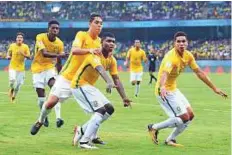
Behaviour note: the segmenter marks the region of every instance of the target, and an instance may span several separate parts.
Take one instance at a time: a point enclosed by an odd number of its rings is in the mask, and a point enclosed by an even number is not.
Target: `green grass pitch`
[[[0,74],[1,79],[0,82],[0,154],[3,155],[226,155],[230,154],[231,138],[230,130],[231,122],[231,107],[230,103],[231,99],[231,86],[230,84],[231,78],[230,74],[211,74],[209,75],[213,82],[220,88],[229,94],[229,98],[226,100],[214,93],[191,73],[185,73],[181,75],[178,80],[178,85],[180,90],[187,98],[191,104],[195,113],[195,118],[186,131],[177,138],[178,142],[186,146],[183,148],[176,148],[165,146],[163,142],[172,129],[166,129],[161,131],[159,135],[160,146],[154,145],[149,136],[147,130],[147,124],[161,121],[166,119],[167,117],[157,102],[154,93],[154,85],[148,85],[149,77],[148,73],[144,73],[140,94],[138,98],[133,97],[134,89],[129,82],[129,73],[119,73],[125,87],[127,95],[134,101],[132,109],[124,108],[119,96],[115,90],[109,95],[104,92],[105,84],[101,79],[96,86],[105,93],[110,100],[114,104],[115,112],[111,119],[102,124],[99,135],[103,140],[107,142],[107,145],[101,146],[99,150],[81,150],[77,147],[71,145],[73,134],[73,128],[75,124],[83,124],[90,116],[83,112],[73,98],[66,101],[62,106],[62,116],[65,121],[64,127],[58,129],[55,125],[55,115],[53,111],[49,117],[50,125],[48,128],[42,127],[39,133],[35,136],[30,136],[30,129],[32,125],[36,120],[39,114],[36,94],[32,86],[32,77],[30,72],[27,72],[26,77],[25,84],[22,86],[15,104],[11,104],[7,95],[8,87],[8,73],[1,71]]]

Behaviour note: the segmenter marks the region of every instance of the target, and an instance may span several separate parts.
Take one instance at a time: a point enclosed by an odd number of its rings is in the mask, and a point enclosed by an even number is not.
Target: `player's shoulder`
[[[116,60],[116,59],[113,55],[112,53],[109,57],[109,59],[111,62],[115,62]]]
[[[170,50],[165,54],[165,58],[170,58],[168,59],[173,58],[175,57],[175,49],[174,48]]]
[[[17,46],[16,45],[16,43],[12,43],[8,46],[11,47]]]
[[[192,52],[191,52],[187,50],[185,50],[186,55],[191,57],[192,56],[193,56]]]
[[[46,37],[47,35],[47,33],[40,33],[36,35],[36,38],[41,37]]]
[[[144,53],[145,53],[145,49],[144,51],[141,47],[140,50],[140,51]]]
[[[59,44],[63,44],[63,41],[58,37],[56,37],[56,42]]]
[[[85,36],[87,36],[87,31],[79,31],[76,33],[76,37]]]
[[[128,51],[132,51],[135,50],[134,46],[131,46]]]
[[[30,47],[26,44],[24,43],[23,43],[22,46],[28,48]]]

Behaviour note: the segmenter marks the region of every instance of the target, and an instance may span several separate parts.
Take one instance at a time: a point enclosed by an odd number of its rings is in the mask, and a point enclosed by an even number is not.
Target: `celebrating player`
[[[59,33],[59,22],[55,20],[51,20],[48,24],[48,33],[42,33],[37,35],[36,37],[35,54],[34,59],[31,66],[31,70],[33,74],[33,84],[36,90],[38,97],[38,104],[41,110],[45,100],[45,88],[47,84],[51,89],[54,84],[55,80],[55,76],[56,76],[58,71],[55,68],[55,64],[59,62],[58,66],[62,65],[59,59],[67,57],[67,55],[64,51],[64,46],[62,41],[57,37]],[[61,119],[60,112],[60,102],[55,108],[56,117],[57,119],[56,123],[57,127],[61,127],[64,123],[65,122]],[[49,125],[48,118],[46,118],[44,124],[44,126],[48,127]]]
[[[62,102],[66,99],[70,97],[72,94],[70,86],[71,81],[73,78],[76,72],[83,62],[88,55],[89,54],[100,54],[101,43],[101,39],[98,37],[101,31],[102,27],[102,19],[100,15],[96,14],[92,14],[90,17],[89,25],[89,29],[87,32],[83,31],[79,31],[76,35],[75,39],[73,42],[72,48],[70,53],[71,53],[68,59],[63,67],[61,72],[56,81],[53,87],[50,92],[50,94],[47,100],[42,108],[38,121],[32,126],[31,130],[31,134],[34,135],[36,134],[44,123],[45,119],[50,112],[53,107],[60,101]]]
[[[186,49],[188,45],[187,35],[183,32],[177,32],[174,36],[174,48],[167,53],[162,61],[158,74],[158,78],[155,89],[155,93],[157,97],[157,99],[161,106],[169,117],[168,119],[162,122],[148,125],[148,129],[154,143],[158,145],[158,131],[165,128],[174,128],[173,132],[171,133],[165,141],[165,145],[176,146],[184,146],[176,142],[176,137],[184,131],[191,122],[194,117],[193,111],[188,101],[182,93],[177,89],[176,84],[176,80],[182,71],[183,72],[185,67],[188,66],[193,70],[199,79],[200,79],[217,94],[227,98],[227,95],[215,86],[206,75],[198,66],[192,54],[188,51]]]
[[[73,94],[75,98],[79,104],[86,112],[93,113],[92,117],[81,127],[77,127],[73,141],[75,146],[80,139],[80,147],[87,149],[94,149],[98,148],[90,144],[91,136],[96,133],[101,123],[109,118],[113,113],[114,109],[111,103],[98,89],[94,87],[94,85],[98,78],[100,74],[107,84],[106,92],[111,93],[112,88],[116,87],[123,101],[125,107],[130,106],[130,100],[126,97],[123,86],[118,76],[117,63],[115,59],[112,54],[115,47],[115,39],[114,35],[110,33],[106,33],[102,39],[102,55],[98,56],[90,54],[85,60],[78,70],[75,76],[72,81],[71,85]],[[110,79],[104,70],[108,70],[112,77],[114,84]]]

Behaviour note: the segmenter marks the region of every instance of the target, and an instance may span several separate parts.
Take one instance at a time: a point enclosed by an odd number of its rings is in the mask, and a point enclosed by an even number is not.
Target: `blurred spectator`
[[[118,1],[99,1],[101,2],[93,1],[69,1],[59,2],[32,1],[34,2],[26,1],[22,2],[18,1],[0,1],[0,21],[47,21],[56,16],[60,20],[68,20],[73,21],[88,20],[89,15],[93,12],[97,12],[101,13],[105,21],[128,21],[159,20],[180,19],[184,20],[189,19],[213,19],[217,18],[224,19],[231,19],[231,1],[221,1],[217,2],[203,1],[140,1],[134,1],[129,2],[123,1],[122,2]]]
[[[230,60],[231,58],[231,40],[229,39],[224,39],[222,40],[198,40],[190,41],[189,44],[188,50],[189,50],[193,53],[194,57],[198,60],[206,59],[217,60]],[[162,42],[148,41],[150,42],[141,41],[142,47],[147,53],[151,47],[153,47],[159,51],[158,54],[160,59],[162,59],[165,53],[169,51],[173,46],[173,41],[166,41]],[[125,59],[127,51],[131,46],[133,44],[131,40],[127,42],[117,42],[117,47],[114,52],[115,57],[118,59]],[[3,57],[7,55],[6,54],[8,47],[12,41],[2,40],[0,43],[0,57],[5,58]],[[64,41],[65,52],[69,52],[73,43],[70,41]],[[34,52],[34,44],[35,44],[34,40],[25,40],[25,43],[28,44],[32,53]]]

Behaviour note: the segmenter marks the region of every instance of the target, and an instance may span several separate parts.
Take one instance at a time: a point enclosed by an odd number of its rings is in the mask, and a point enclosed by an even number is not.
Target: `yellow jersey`
[[[17,71],[23,71],[25,70],[25,66],[24,62],[25,58],[24,55],[28,56],[29,58],[30,54],[30,51],[28,45],[24,44],[24,43],[20,45],[20,46],[15,43],[12,43],[9,48],[8,51],[8,55],[11,55],[11,59],[9,67],[11,69],[13,69]]]
[[[62,69],[61,74],[63,77],[70,81],[71,81],[76,73],[76,72],[83,62],[88,55],[90,55],[90,53],[82,55],[76,55],[70,54],[70,55],[68,59]],[[96,39],[92,39],[88,32],[80,31],[76,34],[75,41],[74,39],[72,47],[77,47],[83,49],[88,49],[101,48],[101,40],[98,36]]]
[[[189,51],[185,50],[182,58],[175,49],[174,47],[173,49],[168,52],[164,57],[161,63],[158,74],[157,82],[155,88],[155,94],[158,95],[159,93],[160,81],[162,74],[164,71],[169,73],[165,86],[166,90],[170,91],[174,91],[176,88],[176,80],[182,71],[183,72],[186,66],[191,66],[189,67],[193,70],[198,68],[198,66],[192,54]]]
[[[107,72],[108,70],[111,75],[117,75],[118,73],[117,67],[117,63],[116,59],[112,56],[108,57],[110,58],[106,58],[102,55],[100,56],[92,55],[94,54],[89,54],[84,61],[77,71],[71,83],[71,87],[74,88],[80,87],[87,84],[92,85],[94,85],[96,82],[99,76],[99,73],[94,69],[98,66],[102,65]]]
[[[49,69],[54,68],[57,61],[57,58],[50,58],[44,57],[41,51],[42,49],[46,49],[48,51],[46,52],[60,54],[64,52],[64,45],[62,41],[57,37],[56,38],[54,42],[49,41],[47,34],[48,33],[41,33],[36,36],[36,41],[34,57],[31,67],[32,74],[33,73],[39,73]]]
[[[137,73],[139,72],[143,72],[143,68],[142,61],[146,61],[147,58],[146,57],[145,51],[140,48],[141,49],[137,50],[135,49],[137,48],[134,47],[130,48],[127,54],[127,58],[129,58],[130,62],[130,71],[133,72]]]

